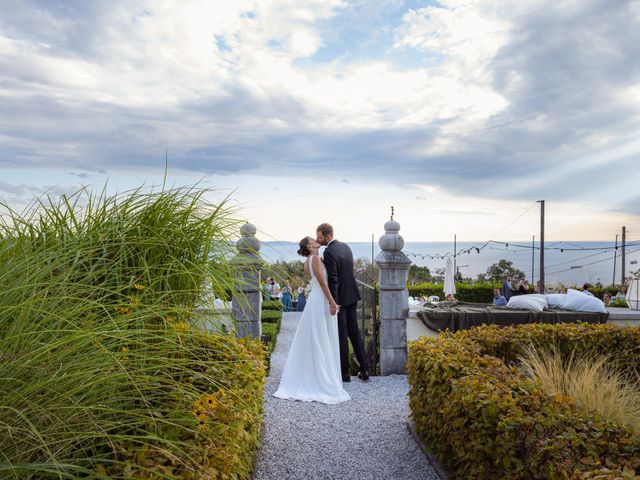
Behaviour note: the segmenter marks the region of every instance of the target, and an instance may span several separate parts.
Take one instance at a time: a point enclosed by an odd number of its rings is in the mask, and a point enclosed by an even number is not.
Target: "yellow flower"
[[[185,332],[189,330],[189,325],[187,322],[183,321],[179,322],[174,325],[175,330],[179,332]]]
[[[125,353],[129,352],[129,351],[128,347],[122,347],[121,350],[124,354]]]
[[[129,295],[128,297],[127,295],[128,304],[133,308],[139,307],[141,303],[140,299],[138,297]]]
[[[145,289],[146,287],[142,284],[134,284],[134,288],[137,290],[141,291]]]
[[[216,410],[220,405],[220,401],[219,399],[221,392],[217,392],[212,394],[205,394],[195,401],[192,412],[200,428],[207,428],[207,418],[216,416]]]
[[[175,321],[175,317],[171,316],[167,316],[165,319],[166,322],[170,324],[174,324],[172,323]]]

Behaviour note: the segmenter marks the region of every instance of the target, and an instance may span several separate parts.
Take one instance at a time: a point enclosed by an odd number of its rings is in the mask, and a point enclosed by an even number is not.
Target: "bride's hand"
[[[339,310],[339,307],[334,300],[332,300],[328,303],[330,303],[330,311],[331,315],[336,315]]]

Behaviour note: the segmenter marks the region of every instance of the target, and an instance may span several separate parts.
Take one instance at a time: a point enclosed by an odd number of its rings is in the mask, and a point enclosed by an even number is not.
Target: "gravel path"
[[[315,402],[302,402],[273,398],[300,317],[300,313],[284,313],[276,347],[271,358],[271,369],[265,389],[264,440],[257,464],[255,478],[259,480],[304,479],[368,479],[438,479],[437,475],[407,431],[406,422],[409,413],[406,376],[372,377],[370,382],[365,383],[352,376],[352,382],[343,385],[353,400],[336,405],[326,405]]]

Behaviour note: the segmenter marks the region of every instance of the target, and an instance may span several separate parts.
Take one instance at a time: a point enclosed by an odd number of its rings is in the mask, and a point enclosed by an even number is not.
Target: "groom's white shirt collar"
[[[329,242],[327,244],[325,248],[329,246],[331,243],[335,241],[335,238],[333,239]]]

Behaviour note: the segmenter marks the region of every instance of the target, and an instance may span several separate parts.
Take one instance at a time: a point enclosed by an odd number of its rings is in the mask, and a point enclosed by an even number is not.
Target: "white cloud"
[[[335,20],[348,13],[361,32],[398,3],[390,0],[364,8],[362,2],[304,0],[213,2],[206,0],[124,0],[108,2],[63,1],[52,3],[5,0],[0,26],[0,164],[23,168],[64,167],[65,171],[85,168],[118,171],[155,172],[164,164],[164,149],[168,144],[172,169],[183,172],[280,174],[297,178],[318,165],[338,178],[384,178],[387,183],[426,185],[428,196],[468,193],[495,198],[519,198],[596,199],[609,209],[633,200],[634,175],[617,176],[619,170],[627,172],[640,148],[636,141],[640,114],[639,72],[634,54],[640,35],[640,12],[637,2],[624,2],[616,9],[597,0],[573,2],[442,0],[437,5],[406,12],[397,23],[383,25],[396,36],[383,53],[360,57],[340,51],[327,53]],[[400,67],[390,58],[394,55],[415,54],[415,63]]]
[[[396,44],[397,47],[406,46],[416,47],[426,51],[432,51],[449,57],[451,64],[447,64],[446,68],[461,73],[476,75],[486,69],[488,63],[508,39],[509,23],[505,18],[503,9],[497,6],[504,2],[492,2],[492,8],[487,8],[487,2],[478,0],[443,0],[438,7],[429,6],[418,10],[411,10],[404,15],[400,36]]]
[[[38,34],[31,38],[0,37],[0,41],[13,51],[12,56],[4,56],[4,69],[14,72],[14,81],[31,81],[45,88],[48,94],[102,101],[125,108],[179,109],[185,102],[208,102],[215,99],[233,98],[239,89],[265,101],[285,95],[305,108],[305,118],[289,118],[275,108],[271,124],[306,125],[310,128],[377,128],[429,122],[462,114],[484,118],[505,102],[475,85],[468,88],[449,75],[432,77],[425,69],[400,71],[383,62],[356,63],[352,65],[331,64],[301,67],[294,61],[314,54],[323,44],[318,22],[339,13],[346,5],[341,2],[244,2],[214,3],[203,1],[177,2],[140,1],[117,4],[106,12],[102,9],[82,21],[88,23],[93,37],[90,45],[70,55],[60,53],[61,46],[79,25],[69,19],[51,14],[41,22],[57,24],[58,30],[45,38],[52,48],[43,48]],[[210,138],[210,130],[193,124],[203,142]],[[221,117],[225,112],[208,112],[209,117]],[[257,127],[242,123],[250,131]],[[221,48],[219,38],[227,48]]]
[[[410,186],[417,188],[426,193],[432,194],[440,191],[441,187],[437,185],[425,184],[416,184]]]

